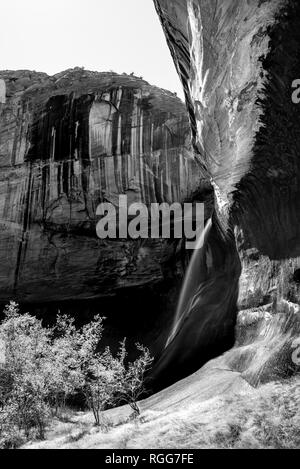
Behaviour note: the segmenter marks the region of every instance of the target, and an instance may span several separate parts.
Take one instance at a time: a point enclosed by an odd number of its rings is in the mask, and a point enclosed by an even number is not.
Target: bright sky
[[[2,0],[0,8],[1,21],[0,34],[1,53],[0,58],[0,69],[30,69],[53,74],[68,68],[82,66],[89,70],[105,71],[112,70],[118,73],[126,72],[141,76],[150,83],[172,91],[183,97],[182,88],[178,77],[157,15],[152,0]]]

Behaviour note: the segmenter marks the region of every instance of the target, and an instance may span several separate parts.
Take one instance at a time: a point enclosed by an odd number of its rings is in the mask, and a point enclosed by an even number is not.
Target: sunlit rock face
[[[225,0],[154,0],[170,50],[183,85],[189,114],[194,146],[199,161],[211,179],[215,194],[216,218],[223,228],[224,234],[234,236],[241,263],[238,305],[250,317],[258,308],[267,306],[267,323],[256,328],[248,340],[243,359],[231,362],[232,367],[239,361],[238,369],[245,372],[248,367],[252,382],[263,381],[265,371],[269,377],[276,361],[283,352],[292,356],[292,344],[299,331],[299,311],[281,307],[283,301],[299,304],[300,296],[296,272],[300,264],[300,184],[300,106],[292,101],[292,82],[299,77],[300,63],[300,3],[295,1]],[[259,360],[253,351],[255,347],[260,348]],[[267,354],[262,351],[269,341],[270,348]],[[249,340],[256,345],[250,352]],[[228,289],[232,277],[228,271]],[[279,319],[278,314],[285,316],[287,320]],[[238,347],[242,347],[242,340],[237,340]]]
[[[0,71],[0,266],[0,301],[5,301],[13,297],[22,302],[47,302],[64,300],[93,299],[113,293],[119,289],[156,283],[163,280],[161,261],[164,255],[164,244],[159,240],[100,240],[96,234],[96,208],[101,201],[111,202],[117,206],[119,194],[127,194],[128,202],[141,201],[145,203],[183,201],[199,186],[200,171],[194,161],[188,119],[184,105],[174,94],[151,86],[140,78],[123,74],[90,72],[77,68],[50,77],[45,74],[27,71]]]

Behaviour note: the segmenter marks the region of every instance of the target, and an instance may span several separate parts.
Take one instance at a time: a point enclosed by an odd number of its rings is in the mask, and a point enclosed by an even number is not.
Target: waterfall
[[[230,228],[225,231],[213,213],[212,219],[209,219],[196,245],[197,248],[192,254],[182,285],[176,309],[168,333],[151,371],[151,388],[159,390],[192,373],[212,358],[216,357],[233,346],[234,342],[234,329],[236,320],[239,279],[241,270],[240,260],[237,251],[234,237]]]
[[[196,247],[193,253],[186,272],[181,290],[171,331],[165,345],[165,349],[170,344],[177,334],[183,321],[187,318],[191,309],[196,291],[199,284],[199,273],[201,270],[201,265],[203,261],[203,255],[205,251],[205,240],[210,231],[212,224],[212,220],[208,219],[206,225],[197,242]]]

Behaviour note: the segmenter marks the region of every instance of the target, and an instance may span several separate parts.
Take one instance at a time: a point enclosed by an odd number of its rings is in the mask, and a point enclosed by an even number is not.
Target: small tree
[[[49,378],[48,385],[48,396],[49,402],[56,415],[58,410],[65,407],[67,398],[73,396],[77,391],[81,389],[83,384],[80,369],[80,358],[81,336],[81,331],[76,329],[74,319],[66,315],[57,316],[56,324],[53,329],[51,342],[50,359],[48,363],[48,374]]]
[[[145,391],[145,373],[149,368],[153,360],[148,349],[138,344],[137,347],[140,352],[140,356],[133,362],[127,362],[126,341],[125,338],[120,344],[119,350],[114,358],[108,346],[103,353],[93,353],[89,356],[89,360],[83,368],[84,391],[88,407],[92,410],[95,419],[96,425],[101,425],[101,414],[109,406],[113,406],[120,403],[127,403],[132,409],[134,418],[140,414],[140,409],[137,401]]]
[[[84,371],[84,391],[88,407],[92,410],[95,420],[96,425],[101,425],[101,414],[108,406],[113,404],[115,395],[118,393],[119,388],[120,364],[118,360],[112,356],[109,348],[107,347],[104,353],[95,353]]]
[[[149,369],[153,361],[153,360],[148,349],[140,344],[135,344],[141,355],[136,360],[125,365],[126,350],[125,341],[121,344],[120,357],[124,364],[124,371],[120,383],[120,398],[128,404],[133,409],[133,418],[134,418],[140,415],[140,409],[138,403],[138,399],[146,392],[145,383],[145,374]]]
[[[118,353],[114,357],[108,347],[102,352],[97,351],[103,332],[103,319],[97,316],[89,323],[77,329],[73,319],[66,315],[58,316],[55,327],[49,328],[42,327],[42,322],[35,317],[28,314],[20,314],[16,303],[12,302],[4,309],[5,317],[0,326],[0,344],[4,360],[0,355],[0,446],[14,446],[24,435],[28,438],[34,430],[40,439],[44,438],[45,426],[51,411],[57,414],[59,408],[64,407],[66,400],[80,392],[84,395],[88,407],[93,413],[96,425],[102,425],[102,413],[107,407],[126,402],[133,410],[134,417],[141,413],[137,402],[144,391],[144,376],[152,361],[149,351],[141,345],[137,345],[140,355],[134,362],[128,363],[125,342],[125,338],[121,343]]]
[[[52,401],[56,409],[62,406],[68,396],[72,396],[77,392],[83,393],[88,407],[94,414],[96,425],[101,425],[101,413],[111,401],[114,370],[116,364],[108,348],[104,353],[97,352],[97,348],[101,339],[103,330],[103,319],[98,315],[89,323],[78,329],[76,329],[73,318],[64,315],[58,316],[56,326],[54,330],[54,338],[52,346],[53,363],[55,363],[55,372],[50,385]]]
[[[28,437],[32,429],[37,430],[39,438],[44,438],[45,422],[50,411],[46,401],[47,389],[47,376],[45,372],[45,364],[49,358],[51,329],[42,328],[41,321],[27,314],[21,315],[15,302],[11,302],[4,310],[5,317],[0,326],[0,340],[3,344],[4,358],[1,369],[0,391],[2,410],[12,427],[16,426]]]

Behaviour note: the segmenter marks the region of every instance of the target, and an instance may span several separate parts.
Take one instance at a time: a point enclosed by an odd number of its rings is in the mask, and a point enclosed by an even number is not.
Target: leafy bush
[[[0,339],[4,345],[5,360],[1,367],[0,398],[1,409],[0,414],[1,421],[5,420],[9,428],[14,429],[16,428],[28,438],[34,429],[40,438],[44,438],[45,423],[50,410],[47,401],[49,375],[46,364],[49,356],[50,344],[50,330],[42,328],[41,322],[27,314],[19,315],[17,304],[12,302],[5,309],[5,318],[0,327]]]
[[[138,404],[139,399],[145,391],[144,380],[145,374],[152,364],[153,359],[150,354],[148,349],[140,344],[136,344],[137,348],[141,354],[134,362],[130,363],[126,366],[125,361],[126,356],[125,341],[122,341],[119,356],[122,367],[121,383],[118,397],[129,405],[133,411],[133,417],[140,415],[140,410]]]
[[[148,349],[136,343],[140,355],[134,362],[128,363],[126,359],[127,356],[125,342],[125,338],[120,344],[119,350],[117,356],[113,357],[108,346],[103,354],[93,354],[84,370],[85,393],[88,405],[93,412],[95,417],[96,424],[100,425],[100,414],[108,405],[113,406],[120,403],[127,403],[133,410],[133,419],[141,413],[137,401],[145,391],[144,380],[145,373],[150,366],[153,360]]]
[[[101,413],[108,407],[121,402],[129,403],[134,412],[134,417],[140,413],[137,401],[144,391],[144,375],[152,360],[147,349],[139,345],[140,356],[132,363],[127,363],[125,340],[121,343],[118,353],[114,358],[108,346],[101,354],[97,348],[103,332],[102,318],[97,316],[89,323],[76,330],[73,318],[64,315],[58,317],[55,326],[51,328],[44,328],[40,320],[28,314],[20,314],[16,303],[12,302],[4,309],[5,318],[0,325],[0,340],[4,353],[4,359],[0,365],[0,447],[16,447],[25,439],[32,437],[44,438],[46,425],[50,417],[64,407],[67,399],[80,393],[84,395],[88,407],[93,413],[96,425],[102,425]]]

